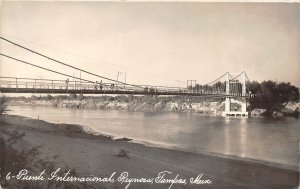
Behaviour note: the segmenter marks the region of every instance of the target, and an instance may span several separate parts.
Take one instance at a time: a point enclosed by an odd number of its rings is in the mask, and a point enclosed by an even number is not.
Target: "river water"
[[[155,113],[102,110],[72,109],[45,107],[17,106],[10,106],[9,114],[20,115],[33,118],[39,118],[46,121],[56,123],[61,123],[78,124],[89,128],[96,132],[111,135],[117,137],[124,137],[131,138],[136,142],[147,143],[172,148],[177,148],[188,151],[206,153],[213,153],[276,163],[293,168],[297,168],[299,164],[299,150],[300,120],[293,118],[269,119],[271,118],[251,118],[247,119],[235,118],[228,118],[217,116],[198,114],[200,113]]]

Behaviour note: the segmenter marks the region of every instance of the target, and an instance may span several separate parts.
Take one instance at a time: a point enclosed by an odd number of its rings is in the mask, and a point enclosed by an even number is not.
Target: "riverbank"
[[[8,105],[27,106],[25,105],[36,106],[50,106],[60,108],[87,109],[116,110],[138,111],[147,112],[192,112],[212,114],[221,114],[225,107],[224,102],[220,99],[213,99],[189,97],[171,96],[167,97],[151,96],[142,96],[122,95],[117,96],[100,96],[96,97],[88,96],[81,97],[59,96],[54,97],[50,96],[46,97],[16,98],[11,98]]]
[[[75,171],[77,176],[86,177],[91,175],[104,177],[116,172],[115,179],[123,172],[127,171],[130,177],[134,177],[155,178],[161,171],[169,171],[173,173],[165,177],[174,178],[178,173],[180,178],[187,178],[187,184],[174,184],[171,188],[228,188],[235,189],[252,188],[259,189],[276,188],[280,189],[289,188],[296,188],[298,183],[299,173],[298,171],[287,169],[273,165],[244,160],[240,160],[229,158],[205,154],[201,154],[151,147],[147,147],[143,145],[127,142],[127,139],[114,140],[106,136],[96,136],[86,133],[79,125],[54,124],[22,117],[9,115],[3,119],[8,121],[6,124],[1,124],[0,135],[6,141],[11,141],[11,138],[18,138],[13,146],[15,150],[19,152],[39,146],[37,156],[30,157],[35,164],[30,165],[29,168],[38,172],[43,170],[43,167],[37,163],[42,160],[47,160],[41,165],[51,165],[49,169],[54,170],[58,168],[66,169],[67,167]],[[125,183],[122,184],[116,180],[114,183],[87,183],[89,187],[112,188],[125,188]],[[131,183],[129,188],[169,188],[170,184]],[[191,184],[189,178],[196,177],[203,172],[203,179],[208,179],[213,183],[200,185]],[[1,156],[4,160],[7,153],[2,151]],[[21,133],[20,137],[15,133]],[[81,185],[75,182],[71,184],[75,184]],[[27,184],[31,182],[26,181]]]
[[[224,99],[220,98],[204,98],[172,96],[167,97],[149,96],[134,96],[130,95],[108,96],[100,96],[96,97],[90,96],[68,96],[64,95],[58,96],[49,96],[38,97],[34,96],[29,98],[22,97],[16,98],[10,98],[9,105],[16,106],[48,106],[60,108],[85,109],[117,110],[137,111],[144,112],[194,112],[199,113],[221,115],[225,108]],[[275,106],[271,110],[255,108],[251,110],[250,115],[255,116],[267,116],[279,117],[288,116],[299,117],[300,111],[300,102],[291,101]],[[231,108],[238,112],[242,107],[237,103],[231,103]],[[250,109],[250,105],[248,103],[248,109]]]

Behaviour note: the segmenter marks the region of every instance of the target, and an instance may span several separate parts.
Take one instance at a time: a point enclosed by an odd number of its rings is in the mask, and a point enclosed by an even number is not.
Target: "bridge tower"
[[[227,73],[226,76],[225,80],[226,90],[226,94],[227,96],[225,100],[225,111],[221,114],[224,116],[246,117],[248,117],[247,106],[247,102],[246,95],[247,97],[246,84],[246,74],[244,71],[241,75],[241,79],[239,80],[230,79],[230,73]],[[236,103],[241,105],[241,109],[239,111],[235,110],[232,110],[231,104],[233,103]],[[241,96],[241,101],[236,100],[235,101],[234,96]]]

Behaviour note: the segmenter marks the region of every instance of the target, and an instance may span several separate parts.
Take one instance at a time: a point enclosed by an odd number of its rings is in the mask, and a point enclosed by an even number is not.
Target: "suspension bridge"
[[[125,94],[148,95],[172,95],[195,96],[228,97],[242,97],[249,98],[250,94],[246,82],[243,82],[236,78],[231,80],[232,74],[226,72],[225,77],[230,77],[223,82],[219,80],[209,85],[203,85],[188,86],[187,88],[179,87],[158,86],[150,85],[131,85],[124,83],[117,83],[113,82],[109,83],[91,82],[83,81],[82,79],[70,81],[68,80],[42,79],[34,78],[0,77],[0,93],[41,93],[64,94]],[[240,75],[244,75],[243,71]]]
[[[7,59],[34,67],[66,77],[66,80],[58,80],[51,78],[46,79],[34,78],[30,78],[10,77],[0,76],[0,93],[35,93],[58,94],[122,94],[145,95],[167,95],[190,96],[221,97],[226,98],[225,103],[225,115],[233,115],[237,114],[230,110],[230,105],[233,98],[240,97],[245,102],[241,102],[242,111],[237,113],[245,117],[246,113],[246,99],[251,97],[250,86],[250,81],[245,71],[238,73],[231,73],[227,72],[213,81],[209,83],[202,85],[195,83],[187,86],[186,88],[182,87],[156,86],[152,85],[139,85],[122,82],[109,78],[75,67],[70,64],[68,64],[11,41],[3,37],[0,37],[2,41],[9,43],[30,53],[44,58],[53,62],[99,78],[101,79],[101,82],[96,81],[92,81],[88,79],[77,77],[55,70],[40,66],[30,62],[5,54],[1,51],[0,55],[3,59]],[[103,79],[106,82],[102,82]]]

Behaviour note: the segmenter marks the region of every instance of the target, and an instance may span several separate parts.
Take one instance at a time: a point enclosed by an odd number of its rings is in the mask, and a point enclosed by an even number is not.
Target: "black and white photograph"
[[[0,189],[299,189],[300,131],[300,5],[298,1],[196,1],[161,0],[155,1],[131,0],[51,1],[18,1],[0,0]]]

